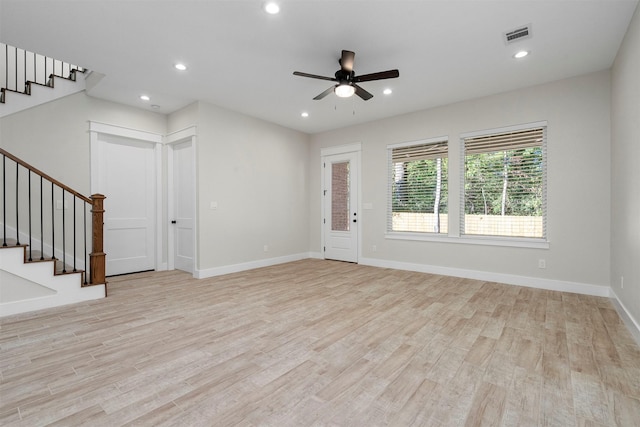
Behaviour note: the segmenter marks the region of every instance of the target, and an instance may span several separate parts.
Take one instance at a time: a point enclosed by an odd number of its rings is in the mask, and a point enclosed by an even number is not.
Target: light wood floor
[[[306,260],[210,279],[196,280],[181,272],[144,273],[110,279],[109,298],[2,319],[0,335],[0,425],[173,426],[450,426],[459,425],[550,426],[640,426],[640,350],[607,299],[470,280],[317,260]]]

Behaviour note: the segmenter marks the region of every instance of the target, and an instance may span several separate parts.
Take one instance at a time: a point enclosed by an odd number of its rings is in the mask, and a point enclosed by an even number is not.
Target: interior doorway
[[[152,134],[119,127],[91,122],[91,193],[105,194],[104,235],[104,250],[106,254],[106,275],[109,276],[158,269],[161,242],[158,236],[158,218],[160,207],[159,183],[160,167],[160,149],[161,135]]]
[[[196,225],[195,192],[195,135],[169,144],[168,163],[169,171],[168,175],[169,187],[169,214],[170,218],[169,233],[169,268],[182,270],[193,274],[195,266],[196,241],[195,236]]]

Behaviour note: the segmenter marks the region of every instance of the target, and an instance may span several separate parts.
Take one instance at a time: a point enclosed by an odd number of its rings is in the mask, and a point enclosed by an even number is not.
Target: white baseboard
[[[106,289],[104,285],[96,285],[82,288],[78,292],[70,294],[58,294],[25,300],[11,302],[0,304],[0,317],[11,316],[9,315],[20,314],[50,308],[92,300],[105,298]]]
[[[539,278],[473,270],[462,269],[421,264],[409,263],[369,258],[360,258],[359,263],[363,265],[412,271],[457,277],[488,281],[520,286],[566,292],[605,297],[610,297],[611,293],[610,287],[604,286]]]
[[[198,270],[197,268],[194,273],[194,277],[200,279],[234,273],[258,268],[265,267],[311,258],[311,253],[300,253],[279,257],[259,260],[243,263],[224,266]]]
[[[618,313],[625,324],[636,341],[639,346],[640,344],[640,322],[634,318],[624,304],[620,300],[613,290],[611,288],[611,300]]]

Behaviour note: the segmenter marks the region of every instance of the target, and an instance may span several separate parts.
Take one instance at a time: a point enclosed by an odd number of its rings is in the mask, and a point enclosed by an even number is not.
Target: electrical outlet
[[[546,263],[545,259],[539,259],[538,262],[538,268],[543,269],[547,268],[546,267]]]
[[[268,252],[269,248],[268,249],[268,245],[264,245],[263,250],[265,251],[263,252]]]
[[[372,245],[371,249],[373,253],[374,252],[377,252],[377,247],[376,245]]]

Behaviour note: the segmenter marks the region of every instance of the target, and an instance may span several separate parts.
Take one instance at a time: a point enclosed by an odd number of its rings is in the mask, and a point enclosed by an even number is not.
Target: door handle
[[[358,221],[355,219],[353,219],[353,223],[356,223]]]
[[[171,224],[175,224],[178,222],[176,220],[172,220],[171,223]]]

